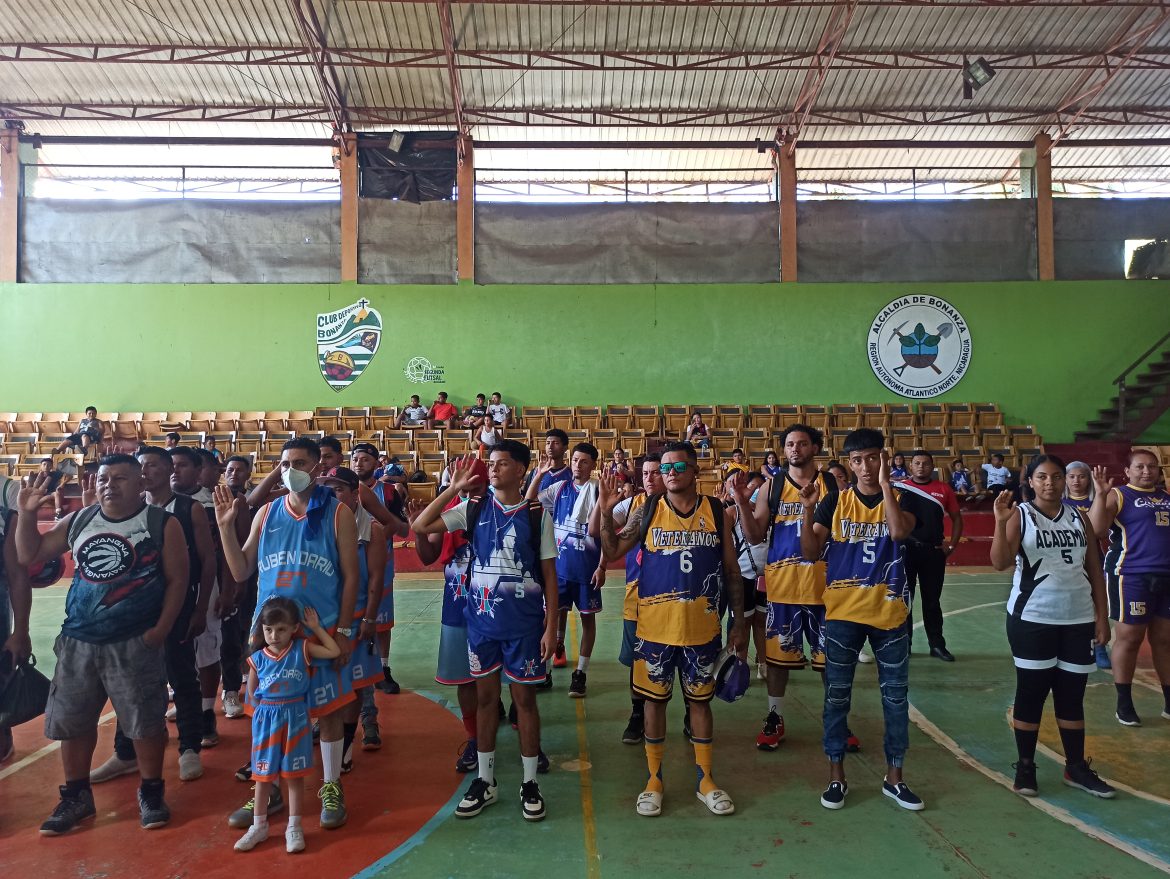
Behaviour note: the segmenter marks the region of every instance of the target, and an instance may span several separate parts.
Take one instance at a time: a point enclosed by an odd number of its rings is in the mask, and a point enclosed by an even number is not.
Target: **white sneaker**
[[[305,848],[304,834],[302,828],[289,828],[285,830],[286,848],[286,853],[297,853],[303,851]]]
[[[167,721],[176,722],[177,718],[177,709],[173,703],[168,709],[165,716]]]
[[[249,851],[256,847],[258,844],[267,840],[269,834],[267,822],[260,826],[253,824],[247,831],[234,845],[235,851]]]
[[[90,784],[97,784],[107,782],[119,776],[137,772],[138,766],[136,759],[132,760],[123,760],[114,753],[102,764],[90,772]]]
[[[757,665],[757,678],[760,680],[767,680],[767,676],[766,663],[758,662]]]
[[[192,750],[187,750],[180,753],[179,760],[179,776],[181,781],[192,781],[201,777],[204,773],[203,767],[199,753]]]
[[[224,691],[222,699],[224,717],[230,719],[238,718],[244,715],[244,710],[237,692],[231,691]]]
[[[870,664],[874,662],[874,657],[863,648],[859,650],[858,657],[858,662],[865,664]]]

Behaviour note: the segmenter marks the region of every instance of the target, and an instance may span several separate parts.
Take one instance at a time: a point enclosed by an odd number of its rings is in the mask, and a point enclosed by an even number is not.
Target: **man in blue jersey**
[[[312,606],[342,651],[336,660],[313,660],[309,714],[320,721],[320,744],[323,772],[321,826],[326,830],[342,826],[347,819],[344,795],[339,781],[343,759],[342,707],[355,700],[349,668],[355,631],[353,614],[360,582],[355,516],[328,488],[316,485],[312,475],[321,460],[318,444],[309,438],[299,437],[284,443],[280,465],[281,479],[289,494],[264,506],[255,517],[246,542],[240,547],[234,523],[245,503],[222,484],[215,489],[215,510],[225,557],[235,580],[240,583],[258,569],[257,614],[269,596],[282,595],[302,606]],[[244,829],[253,823],[251,800],[228,819],[231,826]],[[284,806],[274,785],[268,813]]]
[[[824,749],[830,764],[829,784],[821,797],[822,807],[842,809],[848,789],[844,769],[853,680],[860,649],[868,639],[877,662],[885,728],[884,748],[888,767],[881,791],[903,808],[914,811],[924,808],[922,800],[903,782],[903,758],[908,746],[908,686],[909,644],[907,624],[910,596],[903,569],[904,542],[921,517],[913,512],[927,502],[916,494],[893,487],[882,433],[865,428],[848,433],[842,446],[857,481],[855,486],[823,496],[818,482],[807,483],[798,494],[804,511],[800,532],[802,556],[810,561],[826,558],[824,642],[825,646]]]
[[[493,448],[487,465],[492,491],[444,511],[456,495],[478,489],[470,460],[463,460],[454,468],[450,485],[413,521],[412,528],[419,536],[463,530],[471,547],[470,579],[466,607],[469,669],[476,680],[479,773],[456,808],[456,818],[472,818],[497,799],[495,774],[496,710],[501,690],[500,671],[509,679],[513,702],[517,709],[524,779],[521,788],[522,815],[527,821],[541,821],[546,811],[537,780],[540,745],[540,720],[533,686],[546,679],[546,661],[553,655],[558,607],[556,546],[551,518],[540,506],[525,500],[520,489],[531,459],[528,447],[516,441],[505,440]]]
[[[605,581],[605,567],[598,542],[600,523],[600,508],[597,503],[597,484],[590,478],[599,454],[595,446],[583,442],[574,446],[570,461],[571,479],[557,482],[539,491],[537,478],[532,480],[527,493],[528,500],[538,500],[552,517],[558,550],[557,567],[560,612],[555,656],[564,658],[564,641],[569,611],[575,604],[580,615],[582,632],[577,668],[572,675],[569,694],[573,698],[584,698],[586,694],[586,675],[596,637],[596,614],[602,610],[602,587]]]
[[[1153,664],[1161,685],[1164,699],[1162,718],[1170,721],[1170,494],[1158,485],[1161,470],[1158,458],[1149,450],[1135,449],[1130,452],[1125,485],[1115,488],[1104,467],[1094,468],[1093,477],[1096,492],[1088,516],[1098,539],[1110,538],[1105,564],[1111,619],[1115,621],[1112,660],[1117,699],[1116,716],[1121,725],[1133,727],[1142,725],[1132,699],[1132,685],[1138,652],[1144,639],[1149,639]]]
[[[153,829],[169,823],[171,813],[163,798],[162,764],[166,742],[166,676],[163,645],[182,608],[188,588],[187,551],[180,523],[164,510],[145,504],[140,464],[128,455],[112,455],[102,458],[95,481],[99,501],[67,517],[42,536],[37,525],[37,511],[46,496],[47,475],[41,475],[19,491],[16,545],[19,564],[34,566],[71,551],[77,566],[65,600],[66,616],[54,648],[57,663],[45,713],[45,737],[60,741],[65,777],[57,807],[40,828],[42,836],[62,835],[97,815],[88,775],[98,736],[98,720],[108,697],[126,734],[134,741],[141,780],[138,796],[142,828]]]

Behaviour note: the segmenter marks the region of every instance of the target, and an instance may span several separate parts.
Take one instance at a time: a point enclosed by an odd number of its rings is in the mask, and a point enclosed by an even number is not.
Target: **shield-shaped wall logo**
[[[341,310],[317,315],[317,347],[319,368],[327,384],[338,392],[349,386],[365,371],[379,347],[383,328],[381,315],[369,305],[369,301],[364,298]]]

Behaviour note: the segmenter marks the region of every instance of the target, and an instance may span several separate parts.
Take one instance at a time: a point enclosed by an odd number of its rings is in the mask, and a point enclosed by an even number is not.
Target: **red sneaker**
[[[784,719],[773,710],[768,715],[764,722],[764,726],[756,741],[757,748],[763,751],[774,751],[784,739],[785,735]]]
[[[556,646],[553,662],[553,668],[563,668],[567,666],[567,660],[563,643],[558,642]]]

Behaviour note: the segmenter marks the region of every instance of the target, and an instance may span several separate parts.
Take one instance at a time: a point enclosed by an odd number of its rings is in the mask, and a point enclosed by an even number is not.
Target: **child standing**
[[[310,658],[336,658],[341,654],[338,645],[321,625],[316,610],[304,607],[304,626],[320,643],[311,642],[301,635],[300,615],[295,601],[276,596],[265,603],[259,614],[259,626],[266,646],[249,657],[248,700],[254,707],[252,730],[252,777],[256,784],[253,826],[234,844],[235,851],[248,851],[268,838],[267,808],[271,787],[282,775],[288,783],[289,819],[285,835],[287,853],[303,852],[305,845],[300,821],[304,786],[303,779],[313,768],[311,727],[308,714]]]

